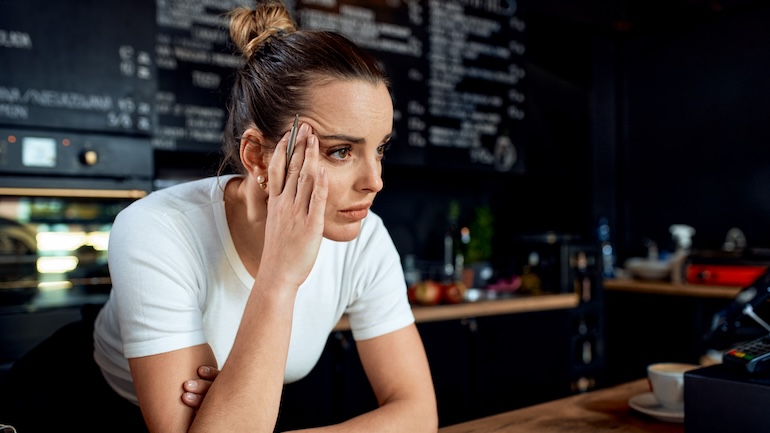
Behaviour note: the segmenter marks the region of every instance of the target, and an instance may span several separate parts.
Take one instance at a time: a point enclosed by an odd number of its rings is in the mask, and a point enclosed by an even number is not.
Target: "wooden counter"
[[[661,421],[630,408],[627,401],[632,397],[650,390],[646,378],[631,382],[600,390],[594,391],[475,420],[441,428],[438,433],[525,433],[600,433],[604,432],[623,433],[684,433],[684,423]]]
[[[460,304],[427,306],[413,306],[413,312],[417,323],[496,315],[575,308],[579,302],[577,295],[572,293],[525,296],[485,301],[469,302]],[[334,329],[336,331],[349,330],[350,328],[347,316],[343,317]]]
[[[635,280],[631,279],[609,279],[603,281],[604,290],[609,291],[619,291],[640,293],[645,294],[679,296],[710,298],[723,298],[732,299],[741,289],[741,287],[733,286],[702,285],[690,284],[673,284],[669,282],[661,281]]]

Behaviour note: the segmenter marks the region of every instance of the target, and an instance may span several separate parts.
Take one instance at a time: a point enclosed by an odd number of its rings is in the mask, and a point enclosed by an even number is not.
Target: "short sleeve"
[[[127,208],[118,215],[111,231],[108,258],[113,287],[111,296],[115,297],[115,305],[120,324],[124,355],[129,358],[156,354],[204,343],[205,339],[202,316],[201,303],[205,296],[201,291],[201,266],[196,266],[199,260],[196,253],[196,237],[191,227],[185,227],[183,216],[166,213],[142,204],[140,200]]]
[[[369,218],[368,224],[364,226],[357,242],[357,261],[353,272],[355,276],[356,296],[346,309],[354,339],[361,340],[377,337],[402,328],[414,322],[414,318],[407,296],[406,285],[399,255],[391,238],[380,218]]]

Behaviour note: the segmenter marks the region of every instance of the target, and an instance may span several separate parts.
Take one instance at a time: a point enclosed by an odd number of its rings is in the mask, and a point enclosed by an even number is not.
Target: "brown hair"
[[[269,142],[277,143],[286,132],[285,127],[296,114],[307,111],[309,89],[313,86],[332,80],[362,80],[373,83],[383,83],[390,88],[390,84],[383,66],[370,54],[342,35],[327,31],[298,30],[286,7],[280,1],[265,1],[252,9],[240,7],[230,12],[230,37],[246,61],[236,74],[228,106],[229,116],[225,126],[222,151],[223,157],[220,173],[226,166],[238,173],[244,172],[239,153],[240,141],[243,131],[255,125]]]

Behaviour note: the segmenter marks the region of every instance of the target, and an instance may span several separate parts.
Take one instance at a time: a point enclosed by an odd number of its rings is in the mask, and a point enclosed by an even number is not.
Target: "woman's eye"
[[[378,146],[377,150],[377,154],[381,156],[383,156],[388,149],[390,148],[391,144],[392,143],[388,142]]]
[[[349,156],[350,152],[350,148],[348,147],[344,147],[342,148],[334,149],[329,152],[329,155],[334,157],[338,159],[345,159]]]

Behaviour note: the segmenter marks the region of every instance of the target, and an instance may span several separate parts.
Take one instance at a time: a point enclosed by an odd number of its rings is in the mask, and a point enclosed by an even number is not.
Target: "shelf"
[[[609,279],[602,282],[605,291],[631,292],[638,293],[656,295],[681,296],[705,298],[726,298],[730,299],[735,297],[742,287],[732,286],[703,285],[689,284],[673,284],[669,282],[625,279]]]
[[[570,293],[559,294],[515,297],[515,298],[492,300],[449,305],[423,306],[413,306],[413,312],[417,323],[458,319],[474,317],[509,314],[575,308],[579,302],[577,295]],[[350,326],[347,317],[343,317],[334,329],[336,331],[349,330]]]

